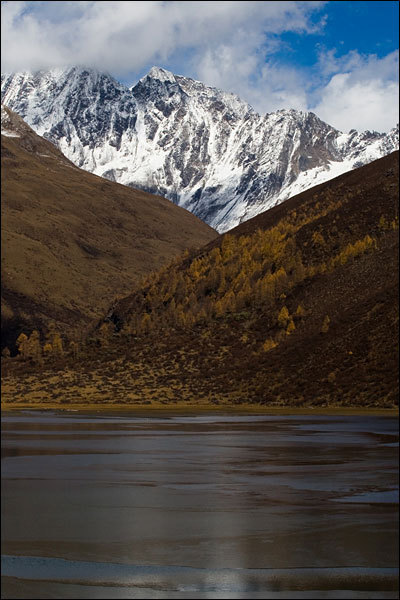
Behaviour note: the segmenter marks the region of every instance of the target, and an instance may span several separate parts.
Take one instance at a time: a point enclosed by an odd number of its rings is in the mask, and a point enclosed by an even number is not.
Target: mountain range
[[[155,67],[133,87],[129,88],[119,83],[108,74],[81,67],[32,72],[22,72],[2,75],[2,102],[21,116],[37,133],[53,143],[78,167],[115,182],[160,195],[185,208],[219,231],[224,232],[292,196],[302,191],[390,153],[398,148],[398,126],[387,133],[349,131],[343,133],[323,122],[313,113],[285,109],[261,116],[238,97],[160,68]]]

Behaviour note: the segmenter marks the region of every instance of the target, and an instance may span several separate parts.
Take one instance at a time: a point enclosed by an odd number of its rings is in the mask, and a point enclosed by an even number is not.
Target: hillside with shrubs
[[[369,406],[392,407],[397,404],[398,153],[394,153],[375,162],[309,190],[262,214],[214,240],[200,250],[185,254],[140,283],[129,296],[115,300],[108,312],[85,339],[63,339],[54,328],[44,332],[34,332],[19,339],[20,358],[7,360],[6,380],[35,378],[39,368],[42,384],[35,380],[35,393],[42,403],[52,401],[57,381],[62,381],[62,400],[67,403],[82,402],[129,404],[176,403],[181,402],[223,405],[249,404],[276,406]]]

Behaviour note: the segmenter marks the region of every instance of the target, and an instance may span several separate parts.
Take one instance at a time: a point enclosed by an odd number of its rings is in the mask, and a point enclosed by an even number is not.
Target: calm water
[[[397,419],[384,417],[252,416],[149,417],[26,413],[2,416],[2,598],[393,598],[397,597],[398,536]]]

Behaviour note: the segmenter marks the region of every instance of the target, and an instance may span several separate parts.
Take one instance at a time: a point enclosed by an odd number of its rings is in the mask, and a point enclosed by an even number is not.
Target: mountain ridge
[[[33,128],[55,144],[78,166],[96,174],[124,184],[162,195],[192,212],[221,232],[225,231],[297,193],[342,173],[389,153],[398,147],[398,127],[385,134],[370,132],[344,134],[322,121],[313,113],[285,109],[260,116],[246,103],[236,96],[155,66],[131,88],[127,88],[108,75],[88,69],[74,68],[2,76],[2,96],[5,103],[26,119]]]
[[[62,331],[82,330],[93,320],[97,320],[117,293],[127,290],[145,276],[187,249],[210,240],[218,234],[187,211],[162,198],[109,181],[80,169],[64,156],[58,148],[38,135],[16,114],[2,106],[1,115],[2,173],[2,345],[14,346],[15,340],[22,331],[29,332],[34,328],[41,329],[54,320]]]

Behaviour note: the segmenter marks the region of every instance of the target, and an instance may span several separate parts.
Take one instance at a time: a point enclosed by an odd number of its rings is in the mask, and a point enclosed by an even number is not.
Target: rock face
[[[390,153],[398,148],[398,127],[385,134],[370,132],[344,134],[319,119],[316,114],[291,110],[282,110],[261,116],[238,97],[156,67],[130,89],[120,84],[109,75],[90,69],[73,67],[32,73],[19,73],[2,75],[2,102],[20,115],[36,132],[54,143],[77,166],[113,181],[162,195],[193,213],[221,232],[225,231],[306,189]]]

